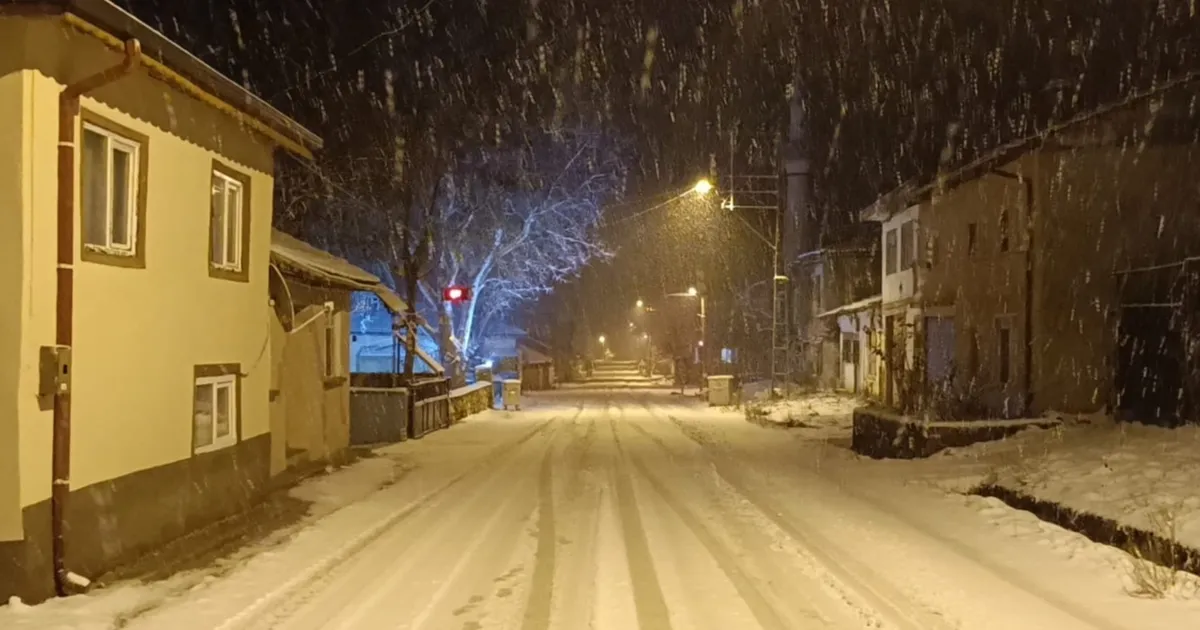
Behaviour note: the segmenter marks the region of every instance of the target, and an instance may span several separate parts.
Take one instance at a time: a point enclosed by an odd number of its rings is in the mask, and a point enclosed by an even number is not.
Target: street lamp
[[[688,296],[692,297],[696,297],[698,295],[698,291],[696,287],[693,286],[688,288],[687,292]]]
[[[645,305],[643,300],[639,298],[636,302],[636,307],[640,309],[640,308],[644,308]]]
[[[599,343],[603,346],[606,342],[606,338],[605,335],[600,335],[598,339]]]
[[[692,191],[701,197],[705,196],[713,190],[714,186],[708,179],[701,179],[693,186]]]

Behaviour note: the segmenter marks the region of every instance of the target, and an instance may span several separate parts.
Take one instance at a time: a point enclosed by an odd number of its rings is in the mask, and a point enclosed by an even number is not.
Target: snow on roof
[[[533,364],[552,363],[553,361],[549,356],[541,352],[536,349],[524,344],[520,344],[521,350],[521,356],[523,364]]]
[[[882,299],[882,295],[875,295],[822,313],[817,316],[820,318],[824,318],[857,312],[881,303]]]
[[[400,314],[407,310],[407,305],[376,276],[342,259],[278,230],[272,230],[271,260],[285,271],[334,286],[354,290],[374,292],[392,313]]]

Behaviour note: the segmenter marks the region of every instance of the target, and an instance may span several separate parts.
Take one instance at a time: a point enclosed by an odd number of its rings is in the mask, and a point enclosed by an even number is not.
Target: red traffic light
[[[443,300],[445,301],[454,303],[468,301],[471,296],[470,289],[459,286],[451,286],[453,287],[448,287],[443,290]]]

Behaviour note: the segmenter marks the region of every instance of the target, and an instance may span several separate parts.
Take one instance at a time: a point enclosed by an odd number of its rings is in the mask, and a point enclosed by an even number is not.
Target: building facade
[[[244,508],[267,487],[270,477],[270,322],[266,309],[275,150],[282,146],[307,156],[321,141],[109,2],[62,2],[28,7],[0,6],[0,205],[8,209],[0,223],[0,387],[0,595],[38,599],[63,589],[67,571],[93,577],[172,538]],[[63,92],[99,72],[124,65],[128,68],[79,96],[77,117]],[[74,160],[60,171],[61,124],[74,134]],[[65,431],[55,406],[58,398],[69,400]]]
[[[1000,147],[922,187],[901,189],[883,198],[863,213],[881,221],[884,247],[883,310],[885,331],[903,320],[912,333],[902,364],[916,373],[918,406],[929,407],[940,398],[954,398],[956,407],[991,416],[1035,415],[1046,411],[1087,412],[1137,407],[1139,420],[1177,422],[1199,384],[1197,330],[1185,303],[1194,294],[1182,289],[1191,279],[1187,262],[1200,255],[1200,122],[1186,104],[1195,98],[1196,85],[1186,82],[1167,86],[1052,127],[1044,133]],[[904,226],[911,218],[916,262],[908,273]]]

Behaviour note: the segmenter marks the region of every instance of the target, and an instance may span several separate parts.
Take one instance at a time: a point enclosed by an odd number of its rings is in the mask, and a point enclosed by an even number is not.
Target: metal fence
[[[404,383],[402,375],[381,373],[352,373],[351,377],[350,398],[350,441],[352,445],[364,445],[392,443],[421,437],[433,431],[449,426],[451,422],[448,379],[437,377],[416,378],[412,383]]]

